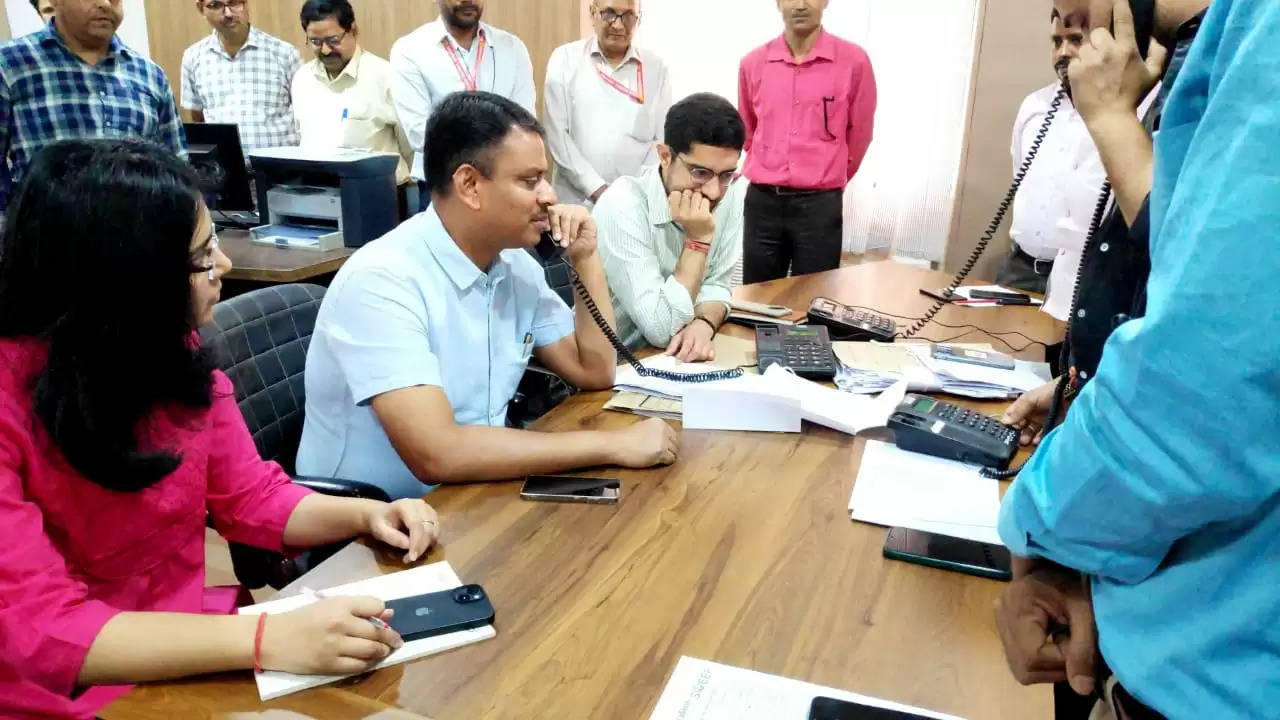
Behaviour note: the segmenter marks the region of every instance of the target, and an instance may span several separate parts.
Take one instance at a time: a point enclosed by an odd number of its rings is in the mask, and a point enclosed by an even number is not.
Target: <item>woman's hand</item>
[[[373,597],[337,597],[319,601],[294,611],[272,615],[266,618],[263,630],[260,659],[263,668],[299,674],[355,674],[369,671],[393,651],[403,646],[404,642],[394,630],[378,627],[368,619],[375,616],[386,622],[391,616],[383,601]]]
[[[416,561],[432,546],[439,536],[439,519],[433,508],[421,499],[404,499],[389,503],[371,504],[367,522],[367,534],[389,545],[406,551],[403,562],[410,563]]]

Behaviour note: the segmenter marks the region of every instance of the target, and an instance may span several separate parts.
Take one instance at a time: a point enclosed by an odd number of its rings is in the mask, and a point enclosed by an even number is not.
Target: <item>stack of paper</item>
[[[324,590],[326,596],[374,596],[384,601],[453,589],[463,584],[447,562],[440,562]],[[477,628],[428,638],[409,641],[386,657],[376,668],[382,668],[399,664],[495,637],[497,633],[491,624]],[[296,692],[341,680],[342,676],[298,675],[276,671],[266,671],[255,676],[261,700],[266,701]],[[283,613],[300,608],[315,601],[310,595],[298,595],[240,608],[237,612],[250,615]]]
[[[997,530],[1000,503],[998,481],[982,477],[977,466],[905,451],[887,443],[867,441],[849,504],[851,519],[878,525],[906,528],[1001,545]]]
[[[681,419],[683,408],[682,400],[643,394],[638,392],[624,391],[619,391],[614,394],[613,398],[604,405],[604,409],[628,412],[647,417],[657,417],[665,419],[677,420]]]
[[[955,717],[805,682],[685,656],[680,659],[649,720],[807,720],[812,702],[817,697],[828,697],[901,713],[906,717],[939,720],[961,720]]]
[[[1015,360],[1015,369],[1004,370],[957,362],[935,360],[932,356],[932,345],[927,343],[908,343],[886,344],[870,342],[835,342],[833,347],[837,357],[845,367],[836,378],[837,385],[848,393],[876,393],[900,381],[906,381],[910,390],[917,392],[943,392],[955,395],[983,399],[1005,399],[1018,396],[1051,380],[1049,365],[1044,363]],[[955,345],[980,350],[991,350],[990,345]]]

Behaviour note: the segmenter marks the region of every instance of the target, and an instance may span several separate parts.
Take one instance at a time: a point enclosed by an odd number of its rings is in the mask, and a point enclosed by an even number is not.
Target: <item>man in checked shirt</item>
[[[161,68],[124,44],[115,34],[123,19],[123,0],[52,0],[56,18],[39,31],[0,45],[0,225],[6,213],[11,195],[35,154],[48,144],[61,139],[97,137],[131,137],[150,141],[185,155],[185,138],[168,82]]]

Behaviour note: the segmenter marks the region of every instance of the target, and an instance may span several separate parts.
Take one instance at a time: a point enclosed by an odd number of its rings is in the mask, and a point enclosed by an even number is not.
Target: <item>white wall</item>
[[[866,48],[876,73],[879,96],[875,136],[861,170],[847,189],[845,199],[845,250],[860,252],[868,247],[893,247],[897,253],[936,261],[942,259],[950,229],[956,183],[961,160],[979,0],[830,0],[823,24],[831,32]],[[636,41],[661,54],[673,69],[673,94],[676,100],[695,92],[711,91],[737,102],[737,67],[742,56],[783,32],[781,17],[773,0],[644,0]]]
[[[144,0],[125,0],[124,4],[125,12],[124,21],[118,32],[122,40],[130,47],[146,57],[150,57],[150,48],[146,20]],[[27,0],[3,0],[8,18],[12,37],[17,37],[28,34],[40,28],[42,24],[38,15]]]

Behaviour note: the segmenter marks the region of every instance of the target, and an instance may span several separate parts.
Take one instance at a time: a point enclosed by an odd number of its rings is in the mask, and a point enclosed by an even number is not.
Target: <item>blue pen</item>
[[[344,108],[342,115],[342,120],[344,120],[348,119],[349,109],[350,108]]]

